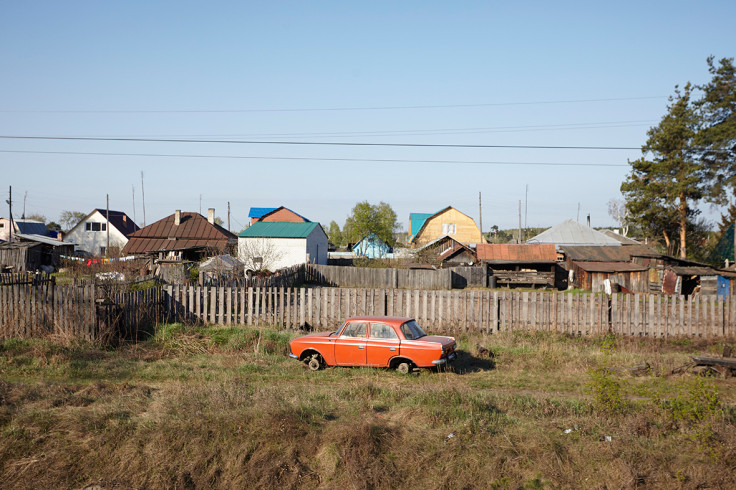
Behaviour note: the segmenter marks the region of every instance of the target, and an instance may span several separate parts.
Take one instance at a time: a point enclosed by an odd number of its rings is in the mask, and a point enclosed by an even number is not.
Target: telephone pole
[[[518,230],[518,244],[522,244],[522,220],[521,209],[522,203],[520,199],[518,202],[518,217],[519,221]]]
[[[141,187],[142,197],[143,217],[143,227],[147,226],[146,225],[146,219],[145,204],[144,183],[144,179],[143,181],[144,175],[142,170],[141,172]]]
[[[106,228],[106,242],[105,257],[109,257],[109,249],[110,241],[109,232],[110,228],[109,213],[109,194],[106,194],[106,217],[107,221]]]
[[[483,243],[483,237],[482,216],[482,208],[481,193],[479,190],[479,226],[481,235],[481,239],[480,243]]]
[[[9,198],[6,202],[8,203],[9,207],[9,219],[10,223],[9,236],[8,242],[12,244],[13,238],[13,226],[14,226],[12,214],[12,186],[9,186]]]
[[[227,228],[229,232],[230,230],[230,203],[228,200],[227,207],[227,214],[228,216],[227,221]]]

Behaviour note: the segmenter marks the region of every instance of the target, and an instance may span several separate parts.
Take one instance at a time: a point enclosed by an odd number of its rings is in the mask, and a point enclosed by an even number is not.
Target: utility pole
[[[518,244],[522,244],[522,222],[521,207],[522,203],[519,199],[518,206],[518,218],[519,222],[518,229]]]
[[[524,226],[525,234],[528,227],[528,223],[527,219],[528,215],[528,190],[529,186],[527,183],[525,191],[525,209],[524,222]]]
[[[145,204],[144,183],[144,175],[142,170],[141,172],[141,187],[142,197],[143,217],[143,227],[147,226],[146,225],[146,219]]]
[[[25,216],[26,209],[26,203],[28,191],[25,191],[24,195],[23,208],[22,219],[24,219],[25,221],[26,215]]]
[[[227,207],[228,211],[227,212],[228,216],[227,227],[228,231],[230,231],[230,203],[228,200]]]
[[[202,212],[202,194],[200,194],[199,197],[199,213],[201,216]]]
[[[481,240],[480,243],[483,243],[483,237],[482,216],[482,208],[481,193],[479,190],[479,224],[481,236]]]
[[[110,228],[109,213],[109,194],[106,194],[106,217],[107,221],[106,228],[106,245],[105,256],[108,257],[109,255],[109,249],[110,241],[109,232]]]
[[[133,184],[132,186],[132,192],[133,208],[133,212],[134,216],[133,217],[133,221],[136,222],[136,218],[135,199],[135,189]]]
[[[9,207],[9,217],[10,225],[9,234],[9,238],[8,242],[12,244],[13,238],[13,226],[14,226],[12,214],[12,186],[9,186],[9,198],[6,202],[8,203]]]

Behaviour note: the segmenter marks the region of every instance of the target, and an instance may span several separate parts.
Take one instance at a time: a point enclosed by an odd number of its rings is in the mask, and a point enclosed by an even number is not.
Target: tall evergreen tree
[[[679,251],[681,259],[687,257],[687,239],[688,227],[697,214],[696,203],[703,198],[704,186],[703,173],[704,167],[693,151],[693,143],[698,127],[698,118],[690,100],[693,87],[689,82],[682,90],[675,88],[675,95],[670,97],[667,114],[663,117],[658,126],[650,128],[647,141],[642,148],[642,157],[630,163],[632,169],[621,187],[632,221],[651,233],[664,237],[669,253],[673,253],[676,247],[675,238],[679,234]]]
[[[733,58],[722,58],[717,66],[712,55],[707,61],[712,78],[709,83],[698,87],[703,93],[702,98],[695,102],[701,121],[701,128],[695,139],[695,143],[699,148],[699,156],[702,160],[706,171],[705,176],[708,180],[709,190],[708,200],[717,204],[724,205],[728,203],[728,194],[736,196],[736,70],[733,64]]]

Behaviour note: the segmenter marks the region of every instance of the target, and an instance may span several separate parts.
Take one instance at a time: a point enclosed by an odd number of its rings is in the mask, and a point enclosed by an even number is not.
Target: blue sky
[[[513,2],[198,2],[0,1],[0,136],[31,136],[437,144],[641,147],[648,128],[660,121],[675,85],[708,80],[706,57],[734,57],[736,5],[732,2]],[[103,206],[109,193],[111,208],[124,211],[143,224],[140,172],[144,173],[147,224],[180,209],[193,212],[213,207],[224,220],[231,204],[231,229],[240,231],[251,206],[285,206],[326,225],[334,219],[342,226],[356,201],[389,202],[406,228],[410,212],[435,212],[450,204],[478,220],[478,192],[482,192],[484,230],[495,224],[505,229],[518,225],[518,205],[528,187],[525,222],[530,226],[549,226],[590,214],[593,226],[613,225],[606,208],[628,172],[627,160],[640,157],[639,150],[592,150],[398,147],[33,140],[0,139],[0,195],[13,185],[14,215],[20,215],[26,192],[26,214],[40,213],[55,221],[62,210],[88,211]]]

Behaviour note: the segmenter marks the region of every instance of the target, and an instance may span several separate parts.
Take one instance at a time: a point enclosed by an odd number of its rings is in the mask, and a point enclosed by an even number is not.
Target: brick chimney
[[[211,224],[215,224],[215,209],[213,208],[209,208],[208,211],[208,222]]]
[[[181,222],[181,210],[177,210],[175,211],[174,220],[174,224],[175,226],[179,226]]]

